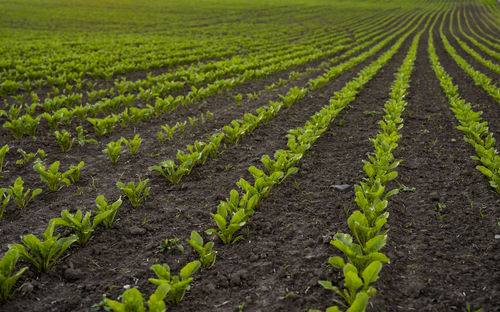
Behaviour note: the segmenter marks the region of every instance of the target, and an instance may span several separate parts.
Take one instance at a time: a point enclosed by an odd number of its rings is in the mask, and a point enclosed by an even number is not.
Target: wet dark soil
[[[241,177],[251,181],[247,168],[253,165],[260,167],[260,157],[285,147],[287,130],[301,126],[365,66],[381,55],[381,51],[283,111],[274,119],[243,138],[237,145],[226,145],[215,158],[196,168],[177,185],[173,185],[158,174],[150,174],[146,167],[175,156],[176,151],[214,131],[235,118],[273,100],[293,86],[303,87],[313,75],[306,75],[275,90],[262,92],[259,99],[236,104],[232,93],[217,96],[163,118],[119,129],[110,136],[99,138],[99,144],[81,147],[75,144],[69,153],[62,153],[52,137],[25,138],[14,141],[4,129],[0,133],[3,140],[30,152],[42,147],[47,153],[46,166],[59,159],[63,170],[85,158],[80,182],[51,194],[32,168],[32,163],[23,167],[14,164],[20,157],[13,148],[7,155],[0,182],[4,186],[12,184],[17,176],[24,177],[25,187],[45,189],[43,193],[37,197],[22,211],[10,204],[0,224],[0,251],[5,252],[8,243],[19,242],[18,236],[32,233],[40,237],[51,218],[58,216],[61,209],[95,211],[95,197],[104,194],[109,201],[116,201],[121,195],[115,181],[127,182],[147,178],[152,193],[143,204],[134,209],[125,197],[111,229],[97,228],[87,246],[73,245],[49,273],[37,275],[34,270],[27,271],[15,286],[22,286],[12,299],[0,306],[0,311],[90,311],[92,305],[99,304],[103,295],[116,299],[127,284],[149,295],[154,289],[147,279],[155,276],[149,267],[156,263],[168,263],[176,274],[186,263],[198,257],[186,241],[192,231],[202,232],[209,227],[215,227],[210,215]],[[405,191],[391,198],[389,205],[388,243],[383,250],[391,260],[380,273],[380,280],[373,284],[379,291],[371,300],[368,311],[463,311],[482,308],[486,311],[500,311],[498,300],[500,296],[499,241],[500,197],[489,185],[488,180],[474,167],[478,164],[470,158],[475,152],[464,140],[428,60],[427,36],[425,32],[420,40],[417,58],[408,93],[403,127],[396,158],[404,160],[398,168],[399,177],[388,188],[405,187]],[[328,242],[336,232],[347,232],[347,216],[356,208],[353,186],[365,177],[362,161],[374,150],[369,138],[376,137],[384,103],[389,97],[391,83],[408,50],[413,35],[407,39],[398,52],[366,85],[353,102],[344,109],[298,164],[299,172],[274,188],[270,195],[240,233],[244,238],[235,244],[223,245],[216,240],[217,259],[213,267],[196,273],[191,289],[179,305],[169,307],[169,311],[301,311],[312,308],[323,309],[333,304],[334,295],[318,285],[317,280],[329,280],[339,286],[342,281],[338,272],[327,267],[328,257],[339,254]],[[437,51],[442,64],[453,78],[464,98],[477,103],[498,139],[499,109],[482,89],[470,82],[448,56],[435,37]],[[160,125],[180,121],[207,110],[214,113],[215,119],[189,127],[171,141],[159,144],[155,137]],[[102,150],[108,142],[122,137],[131,138],[138,132],[144,140],[137,156],[132,156],[124,146],[117,164],[113,166]],[[287,77],[289,73],[281,73],[243,86],[234,91],[243,94],[257,92],[277,79]],[[177,238],[184,247],[184,253],[175,248],[162,251],[159,247],[168,239]],[[340,191],[333,186],[347,184],[347,189]],[[69,230],[57,229],[63,236],[70,234]],[[320,62],[300,67],[317,66]]]

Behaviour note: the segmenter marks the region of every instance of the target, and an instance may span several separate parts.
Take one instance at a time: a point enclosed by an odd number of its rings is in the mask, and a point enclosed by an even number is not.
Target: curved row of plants
[[[499,61],[500,61],[500,53],[491,49],[487,46],[478,41],[477,39],[481,40],[488,44],[488,40],[484,38],[480,38],[478,34],[471,28],[467,18],[466,12],[460,9],[457,13],[457,22],[460,33],[462,35],[469,40],[469,41],[483,52]],[[465,24],[468,28],[466,30],[472,34],[470,35],[466,32],[462,24],[462,20],[465,20]],[[465,18],[461,17],[465,15]]]
[[[252,166],[248,169],[254,179],[253,184],[241,178],[236,184],[241,190],[242,194],[234,189],[230,191],[230,197],[218,205],[217,212],[211,214],[217,227],[204,231],[210,235],[216,235],[223,244],[235,243],[243,237],[236,233],[249,221],[251,216],[269,194],[273,186],[279,184],[290,175],[295,174],[298,170],[294,165],[300,161],[306,152],[326,129],[342,109],[356,98],[356,96],[367,82],[386,64],[399,49],[406,39],[416,28],[415,27],[400,38],[392,47],[379,58],[359,72],[358,76],[333,96],[327,105],[308,120],[305,126],[288,131],[288,150],[276,150],[273,160],[269,155],[264,155],[261,160],[265,170]],[[163,298],[167,297],[167,302],[173,302],[172,297],[168,297],[170,293],[161,289],[162,285],[169,284],[172,288],[172,279],[168,265],[164,264],[150,267],[160,279],[149,279],[150,282],[158,286],[147,302],[149,311],[163,311],[162,309],[156,310],[151,300],[159,295]],[[133,308],[145,311],[143,294],[137,289],[132,288],[125,291],[121,297],[121,302],[106,299],[105,303],[115,311],[125,311]],[[182,270],[192,273],[194,268],[198,268],[202,265],[196,261],[188,263]],[[202,260],[204,255],[214,252],[212,244],[205,252],[200,254]],[[191,281],[191,274],[186,274],[186,281]],[[193,232],[192,237],[198,237],[199,233]],[[183,280],[181,275],[175,282]],[[203,240],[198,241],[203,245]],[[214,262],[208,262],[211,266]]]
[[[496,142],[493,136],[489,131],[487,122],[482,120],[481,116],[482,112],[476,112],[472,109],[472,105],[461,98],[458,92],[458,86],[454,85],[452,79],[446,72],[440,63],[434,47],[434,42],[431,33],[428,43],[428,51],[432,66],[435,73],[440,82],[441,87],[446,95],[449,101],[452,110],[460,124],[457,128],[465,134],[464,140],[473,146],[476,151],[476,156],[471,157],[482,164],[475,167],[481,172],[490,180],[490,184],[500,195],[500,157],[496,148]]]
[[[390,99],[385,103],[385,116],[380,122],[380,131],[375,138],[371,140],[374,146],[374,155],[363,161],[363,168],[367,176],[362,182],[355,186],[355,200],[360,210],[354,211],[348,219],[348,226],[353,235],[342,233],[336,233],[330,244],[343,253],[345,257],[335,256],[329,258],[328,264],[341,271],[344,279],[342,288],[335,286],[329,281],[319,281],[320,285],[333,292],[341,299],[333,299],[348,311],[365,311],[370,297],[376,293],[376,288],[371,285],[378,280],[383,263],[389,263],[389,258],[380,251],[386,244],[388,230],[383,229],[388,219],[389,214],[386,210],[388,205],[388,199],[399,192],[398,188],[386,192],[386,184],[398,176],[396,169],[401,161],[394,158],[393,151],[398,147],[397,143],[402,136],[397,133],[403,128],[403,120],[401,116],[407,104],[404,98],[408,89],[411,75],[413,70],[420,38],[432,17],[431,17],[422,31],[415,36],[403,63],[396,74],[396,78],[391,87]],[[342,311],[338,306],[331,306],[325,310],[329,312]]]
[[[149,169],[160,173],[172,183],[177,185],[183,176],[188,175],[195,166],[204,164],[208,157],[213,157],[217,154],[221,141],[223,140],[230,144],[236,144],[241,137],[253,131],[258,127],[277,115],[282,108],[288,108],[306,95],[309,91],[313,91],[319,88],[329,81],[333,80],[343,73],[357,65],[376,53],[397,36],[407,31],[411,27],[412,23],[408,23],[407,26],[385,39],[369,50],[357,56],[352,58],[348,61],[326,70],[324,75],[315,78],[311,78],[308,83],[309,87],[300,89],[297,87],[292,87],[286,95],[280,95],[282,101],[278,102],[272,102],[268,105],[262,106],[256,110],[257,114],[245,113],[244,119],[234,120],[222,128],[223,133],[214,133],[207,142],[201,142],[197,141],[192,145],[187,146],[188,153],[178,150],[177,156],[178,164],[173,160],[162,161],[159,165],[149,167]],[[412,29],[418,27],[426,15],[420,17],[417,23]]]
[[[491,79],[481,72],[473,68],[467,61],[457,54],[455,48],[451,45],[443,31],[444,23],[441,23],[439,31],[440,31],[440,37],[446,50],[450,55],[455,62],[473,79],[476,84],[480,86],[500,105],[500,88],[497,87],[494,80]],[[450,11],[446,11],[444,18],[446,18]]]

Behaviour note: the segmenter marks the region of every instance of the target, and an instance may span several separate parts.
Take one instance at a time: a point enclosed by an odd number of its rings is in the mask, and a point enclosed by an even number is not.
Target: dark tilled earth
[[[21,235],[31,233],[41,236],[50,218],[56,217],[62,209],[94,210],[94,198],[101,194],[114,201],[121,195],[113,183],[118,180],[126,182],[148,177],[152,195],[143,205],[134,209],[125,199],[112,229],[99,228],[86,247],[72,246],[50,273],[37,276],[30,269],[19,281],[21,288],[12,300],[0,306],[0,311],[89,311],[91,306],[100,302],[104,294],[114,299],[130,284],[148,295],[154,290],[147,280],[154,275],[149,268],[154,263],[168,263],[174,272],[198,257],[185,241],[193,229],[200,232],[214,225],[210,216],[220,201],[225,199],[240,177],[251,180],[246,168],[252,165],[259,166],[261,156],[286,146],[286,131],[300,126],[363,68],[380,55],[382,51],[280,113],[272,122],[257,129],[234,146],[228,144],[217,157],[197,168],[179,184],[174,186],[158,174],[148,174],[145,167],[175,156],[175,151],[248,111],[265,104],[294,85],[303,86],[311,76],[305,76],[272,92],[264,92],[259,100],[237,106],[231,95],[262,90],[264,86],[289,75],[284,73],[243,86],[234,93],[208,99],[198,106],[175,113],[167,118],[120,129],[96,145],[76,146],[67,154],[62,154],[51,136],[20,140],[15,144],[30,152],[42,147],[49,155],[46,164],[60,159],[64,170],[82,159],[86,161],[79,184],[54,193],[44,192],[23,211],[8,210],[0,224],[1,251]],[[486,311],[499,311],[500,284],[498,227],[500,199],[483,175],[474,168],[477,163],[469,157],[475,152],[465,141],[430,65],[427,53],[427,32],[420,39],[417,58],[408,93],[403,127],[396,158],[404,160],[398,168],[399,177],[387,187],[406,186],[408,190],[392,197],[389,204],[388,243],[383,250],[392,261],[383,268],[375,286],[379,291],[370,301],[369,311],[464,311],[482,308]],[[408,38],[399,51],[365,87],[314,144],[299,165],[299,172],[276,187],[241,232],[244,238],[236,244],[225,246],[216,242],[217,261],[211,269],[196,273],[192,287],[180,305],[168,307],[170,311],[297,311],[313,308],[324,309],[333,303],[334,296],[316,283],[323,278],[341,284],[341,275],[326,266],[328,258],[339,253],[328,243],[335,233],[347,231],[347,215],[355,209],[353,185],[363,179],[362,161],[374,149],[368,138],[375,137],[392,81],[408,50],[413,35]],[[460,93],[484,112],[484,117],[497,131],[500,108],[477,86],[470,82],[447,55],[435,33],[436,49],[443,65],[459,86]],[[170,142],[159,145],[155,138],[160,125],[207,110],[214,112],[215,120],[190,128]],[[132,157],[124,147],[117,165],[112,165],[102,150],[107,142],[123,137],[130,138],[137,132],[145,139],[138,156]],[[16,176],[22,176],[26,186],[45,188],[30,166],[19,168],[14,165],[17,155],[12,149],[7,156],[1,184],[11,184]],[[178,238],[185,248],[184,253],[174,249],[162,252],[157,248],[167,238]],[[336,191],[332,185],[349,184],[348,190]],[[1,138],[12,139],[3,129]]]

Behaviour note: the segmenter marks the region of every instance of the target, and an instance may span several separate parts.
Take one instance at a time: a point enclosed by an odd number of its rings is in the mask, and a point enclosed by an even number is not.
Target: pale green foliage
[[[19,208],[26,208],[26,207],[33,198],[41,193],[43,191],[40,189],[35,189],[32,193],[31,189],[27,189],[24,193],[24,188],[23,186],[24,182],[21,177],[18,177],[15,181],[13,186],[9,186],[9,192],[10,196],[15,202]]]
[[[74,235],[67,237],[59,238],[60,234],[53,236],[54,228],[54,224],[50,223],[43,235],[43,241],[39,240],[35,235],[31,234],[24,236],[21,240],[22,244],[9,244],[9,249],[18,251],[20,257],[30,262],[41,272],[45,272],[49,271],[66,249],[70,247],[73,243],[77,241],[77,237]]]
[[[71,173],[71,171],[63,173],[59,172],[59,168],[60,162],[56,161],[50,166],[48,170],[46,170],[44,165],[39,162],[34,165],[33,168],[40,176],[42,182],[46,183],[52,193],[53,192],[58,191],[61,187],[61,183],[65,183],[68,187],[72,182],[66,177]]]
[[[112,204],[108,204],[108,203],[103,195],[101,195],[96,198],[96,205],[98,209],[98,214],[106,215],[102,222],[109,229],[112,225],[118,209],[121,205],[122,201],[121,197],[116,201]]]
[[[99,223],[100,223],[109,216],[113,212],[110,210],[106,211],[97,214],[91,223],[91,212],[87,212],[84,216],[81,210],[79,210],[74,214],[69,213],[66,209],[61,212],[61,217],[52,219],[49,221],[55,225],[53,226],[65,226],[71,228],[74,232],[77,238],[77,242],[82,245],[86,244],[90,238],[92,233]]]
[[[105,153],[106,153],[113,164],[116,164],[120,154],[122,146],[122,139],[121,139],[117,141],[116,142],[112,141],[107,144],[107,148],[102,151]]]
[[[191,231],[191,239],[186,240],[195,250],[199,255],[202,266],[206,269],[210,268],[215,262],[216,255],[217,251],[213,250],[214,242],[207,242],[205,245],[203,239],[197,231]]]
[[[13,271],[19,257],[19,253],[15,250],[8,250],[3,256],[0,262],[0,302],[6,301],[9,297],[12,289],[14,285],[19,278],[29,267],[25,267],[21,268],[18,272],[13,275]]]
[[[54,133],[56,140],[62,151],[63,152],[68,152],[71,148],[76,139],[75,138],[71,138],[71,134],[67,131],[66,130],[62,130],[62,132],[56,131]]]
[[[147,197],[150,191],[150,187],[145,187],[149,180],[149,179],[144,180],[140,180],[136,187],[134,182],[130,182],[126,185],[120,182],[116,183],[117,187],[121,189],[124,195],[128,198],[130,202],[133,207],[138,207]]]
[[[3,169],[3,165],[6,153],[10,150],[8,145],[7,144],[0,148],[0,173],[1,173]]]
[[[124,138],[121,138],[122,141],[127,147],[130,151],[132,155],[136,155],[138,151],[140,145],[142,141],[142,139],[137,133],[132,140],[128,140]]]
[[[167,300],[172,303],[175,304],[179,303],[185,295],[186,291],[190,289],[190,282],[194,279],[191,277],[201,266],[200,261],[194,261],[185,265],[180,271],[179,276],[171,275],[170,268],[167,264],[161,265],[153,265],[151,268],[155,273],[157,275],[157,279],[149,279],[150,282],[160,287],[164,285],[171,286],[167,293]]]

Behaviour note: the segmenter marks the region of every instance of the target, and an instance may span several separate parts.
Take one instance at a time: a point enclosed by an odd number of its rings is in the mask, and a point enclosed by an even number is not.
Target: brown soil
[[[59,159],[63,170],[81,160],[85,161],[80,183],[50,194],[30,165],[23,167],[16,166],[15,161],[20,157],[13,147],[7,155],[1,185],[11,185],[17,176],[22,176],[27,187],[45,189],[23,212],[10,205],[0,223],[0,251],[5,252],[8,243],[19,242],[18,236],[30,233],[41,236],[50,219],[58,216],[62,209],[90,211],[95,208],[95,196],[103,195],[114,202],[121,194],[114,182],[137,181],[139,177],[148,178],[152,194],[143,205],[134,209],[125,198],[112,229],[99,228],[87,246],[73,245],[49,273],[38,275],[29,269],[18,282],[22,289],[8,302],[0,305],[0,311],[89,311],[91,306],[100,302],[104,294],[113,299],[123,292],[123,285],[131,285],[150,295],[154,288],[146,279],[153,277],[150,265],[167,262],[175,273],[187,262],[198,257],[185,241],[193,230],[200,232],[214,225],[210,215],[241,177],[251,181],[247,168],[252,165],[260,166],[260,157],[286,147],[286,131],[301,126],[365,66],[381,55],[382,51],[280,113],[277,117],[241,140],[238,145],[227,145],[216,158],[210,160],[174,186],[158,174],[149,174],[146,167],[175,157],[176,151],[247,112],[267,103],[294,85],[302,87],[311,76],[305,76],[271,92],[264,92],[258,100],[236,106],[232,95],[256,92],[280,77],[286,78],[288,73],[282,73],[243,85],[230,93],[214,97],[165,117],[116,130],[110,137],[101,138],[98,145],[74,146],[69,153],[62,153],[52,137],[39,136],[35,142],[28,138],[14,140],[5,129],[0,130],[1,140],[30,152],[42,147],[47,153],[46,166]],[[383,250],[392,261],[383,268],[375,286],[379,292],[371,299],[369,311],[465,311],[468,307],[499,312],[500,283],[498,225],[500,217],[499,198],[483,175],[474,168],[478,164],[468,157],[476,153],[463,139],[455,118],[432,70],[427,56],[427,36],[425,32],[421,39],[404,115],[404,126],[396,157],[402,160],[397,181],[388,187],[395,188],[400,184],[415,189],[390,198],[388,244]],[[316,283],[323,278],[340,285],[342,276],[325,265],[329,257],[338,254],[329,242],[335,232],[347,232],[346,215],[356,209],[353,186],[365,176],[361,162],[374,149],[369,140],[379,131],[378,123],[394,77],[408,50],[413,35],[408,38],[399,51],[367,85],[321,136],[299,164],[299,172],[275,188],[241,233],[245,237],[233,246],[216,243],[217,261],[211,269],[197,272],[191,289],[179,305],[169,307],[169,311],[297,311],[313,308],[323,309],[332,304],[333,295]],[[481,88],[474,85],[446,53],[436,35],[435,41],[439,58],[465,99],[478,103],[498,140],[498,123],[500,110]],[[171,124],[210,109],[216,119],[190,128],[170,142],[158,145],[156,133],[164,123]],[[137,132],[145,139],[137,157],[132,157],[124,146],[118,164],[112,165],[102,150],[108,142],[122,137],[131,138]],[[184,254],[175,249],[162,252],[157,248],[167,238],[178,238],[185,248]],[[332,185],[349,184],[347,191],[336,191]],[[438,203],[446,205],[439,214],[436,210]],[[301,67],[318,66],[319,62]],[[58,230],[65,236],[70,231]]]

